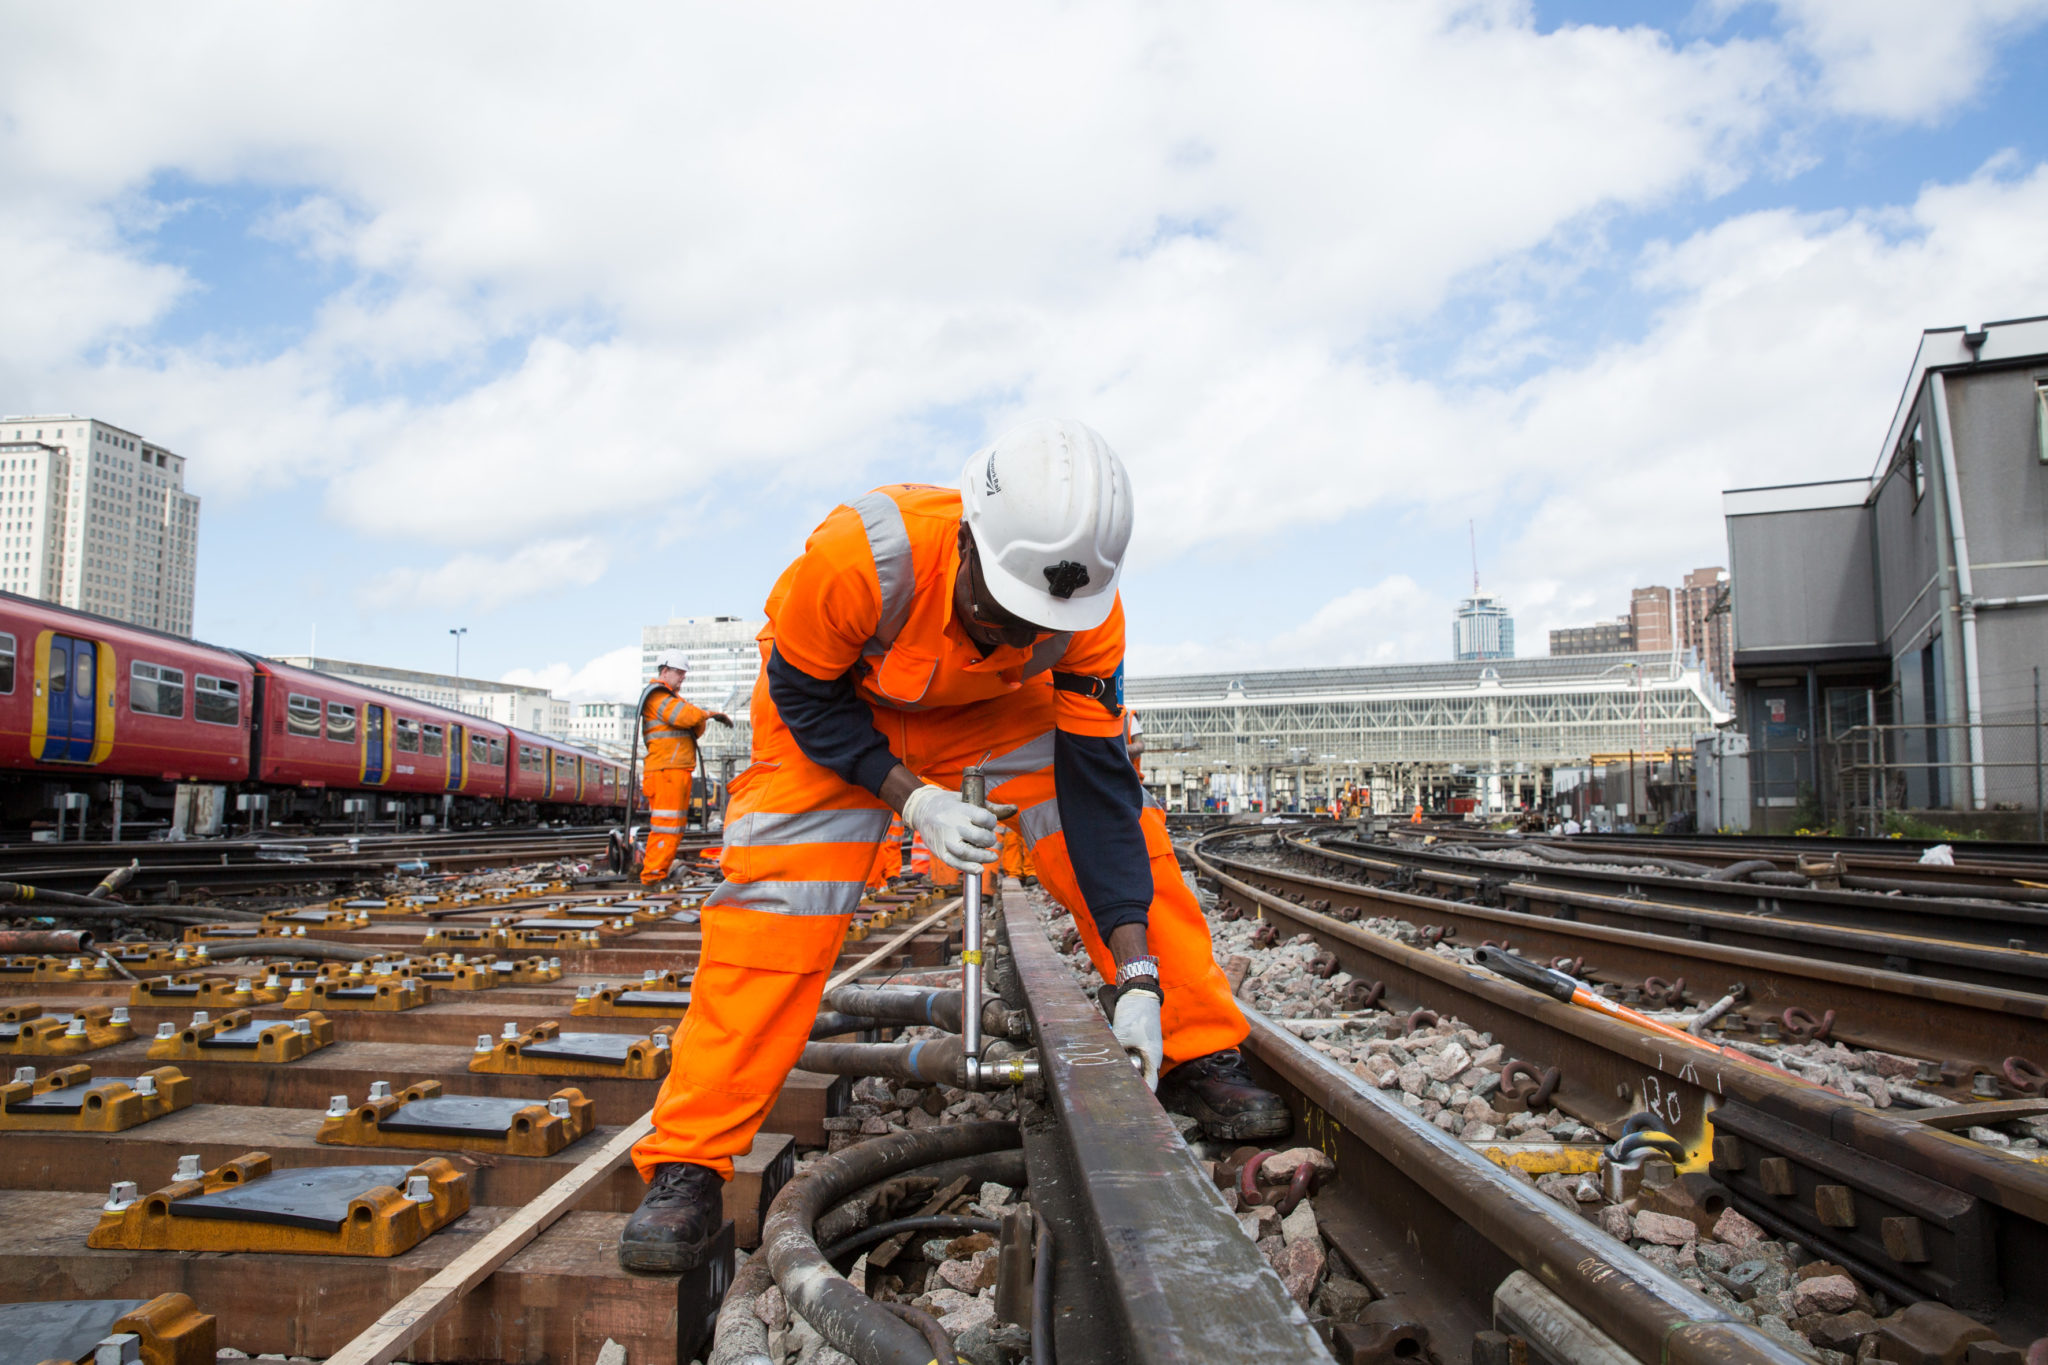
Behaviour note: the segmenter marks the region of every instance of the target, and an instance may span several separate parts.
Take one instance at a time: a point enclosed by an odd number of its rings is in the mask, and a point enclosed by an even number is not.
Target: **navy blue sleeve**
[[[1093,737],[1054,731],[1054,777],[1060,820],[1075,877],[1101,935],[1106,939],[1111,931],[1126,924],[1146,924],[1155,888],[1140,818],[1144,793],[1121,736]]]
[[[878,796],[882,785],[899,761],[874,725],[871,711],[856,691],[851,674],[832,680],[820,680],[787,663],[777,651],[772,651],[767,664],[770,697],[803,754],[813,762]]]

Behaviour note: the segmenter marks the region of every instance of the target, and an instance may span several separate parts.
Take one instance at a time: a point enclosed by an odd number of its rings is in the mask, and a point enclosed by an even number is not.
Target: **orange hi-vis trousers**
[[[722,868],[726,880],[702,906],[702,947],[688,1006],[654,1110],[655,1131],[634,1148],[634,1161],[644,1178],[661,1164],[688,1161],[731,1175],[733,1156],[746,1152],[808,1040],[827,979],[892,815],[882,801],[805,758],[769,700],[764,674],[753,699],[754,762],[730,785]],[[1029,685],[1016,693],[971,705],[914,712],[875,708],[876,725],[904,765],[925,779],[958,790],[964,768],[984,758],[993,801],[1019,805],[1016,820],[1045,889],[1071,911],[1096,968],[1112,980],[1115,963],[1097,934],[1069,860],[1053,782],[1054,691]],[[1148,806],[1141,817],[1155,885],[1147,929],[1150,951],[1158,957],[1165,998],[1162,1019],[1167,1067],[1236,1046],[1249,1030],[1214,959],[1207,923],[1176,862],[1161,810]]]
[[[683,830],[691,789],[692,769],[678,768],[644,771],[642,787],[649,806],[650,826],[641,875],[643,886],[657,883],[667,876],[673,863],[679,838]]]

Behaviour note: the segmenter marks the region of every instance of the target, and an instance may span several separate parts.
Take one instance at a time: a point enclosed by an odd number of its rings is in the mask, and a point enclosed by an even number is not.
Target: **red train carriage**
[[[250,712],[253,669],[233,651],[0,592],[0,767],[16,776],[4,789],[5,816],[30,820],[53,808],[64,792],[82,791],[100,801],[108,795],[107,779],[123,779],[124,805],[135,815],[154,809],[169,813],[179,782],[242,783],[250,778],[246,723]]]
[[[266,795],[270,823],[343,818],[349,797],[370,797],[372,820],[382,824],[395,801],[407,826],[429,813],[442,823],[469,824],[533,818],[544,810],[553,818],[594,819],[612,816],[622,790],[618,767],[572,746],[371,687],[11,594],[0,593],[0,818],[16,824],[47,818],[67,793],[86,793],[96,822],[104,824],[116,791],[126,824],[171,817],[181,783]]]
[[[280,791],[271,814],[279,819],[279,797],[285,814],[314,816],[340,814],[335,795],[382,794],[400,798],[407,816],[426,814],[463,823],[497,818],[506,793],[507,729],[495,723],[352,682],[259,658],[253,661],[260,676],[262,720],[257,749],[257,780]]]

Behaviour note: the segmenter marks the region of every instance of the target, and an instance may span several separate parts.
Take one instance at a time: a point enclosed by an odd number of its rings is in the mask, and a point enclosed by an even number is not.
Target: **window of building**
[[[2036,380],[2037,458],[2041,463],[2048,464],[2048,376]]]
[[[224,725],[237,725],[240,721],[240,681],[197,675],[195,679],[194,706],[195,719],[204,723]]]
[[[424,723],[421,728],[422,742],[422,751],[425,756],[436,757],[444,754],[443,726]]]
[[[353,743],[356,737],[356,709],[353,705],[330,701],[327,706],[327,738],[333,741]]]
[[[1902,462],[1906,465],[1913,492],[1916,510],[1926,491],[1926,474],[1923,457],[1921,425],[1916,423],[1906,437],[1902,444]]]
[[[420,749],[420,722],[409,718],[400,717],[395,720],[395,747],[398,752],[418,753]]]
[[[130,706],[133,712],[181,719],[184,714],[184,676],[181,670],[140,661],[131,663]]]

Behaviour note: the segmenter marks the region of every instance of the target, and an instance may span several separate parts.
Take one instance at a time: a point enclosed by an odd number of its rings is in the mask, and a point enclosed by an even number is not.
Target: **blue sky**
[[[204,500],[197,633],[251,649],[445,669],[464,626],[463,668],[597,695],[629,690],[639,626],[675,614],[751,613],[810,527],[836,502],[880,481],[950,479],[974,446],[1019,417],[1058,411],[1090,420],[1126,456],[1138,485],[1139,534],[1126,586],[1135,672],[1442,658],[1476,520],[1482,582],[1514,605],[1523,653],[1541,653],[1545,629],[1619,612],[1630,588],[1723,560],[1720,489],[1867,471],[1920,328],[2048,310],[2048,2],[1985,0],[1636,5],[1407,0],[1397,4],[958,9],[616,6],[588,16],[524,5],[229,7],[0,7],[0,167],[14,191],[0,222],[0,410],[94,414],[174,447]]]

